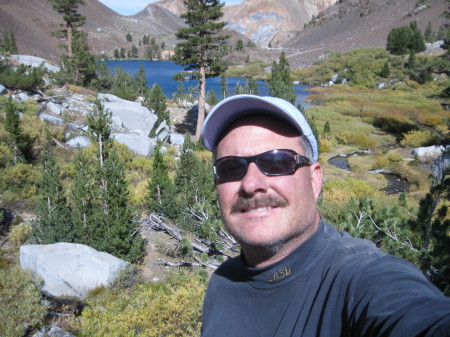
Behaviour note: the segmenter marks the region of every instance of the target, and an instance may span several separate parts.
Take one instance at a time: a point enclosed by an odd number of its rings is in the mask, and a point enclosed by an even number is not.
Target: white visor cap
[[[317,141],[310,126],[301,112],[293,105],[289,102],[277,97],[249,95],[233,95],[218,103],[210,112],[204,122],[201,132],[201,138],[204,145],[210,152],[214,149],[222,134],[232,122],[239,118],[247,115],[262,114],[274,117],[282,120],[292,125],[302,134],[308,139],[312,149],[312,162],[318,161],[318,154]]]

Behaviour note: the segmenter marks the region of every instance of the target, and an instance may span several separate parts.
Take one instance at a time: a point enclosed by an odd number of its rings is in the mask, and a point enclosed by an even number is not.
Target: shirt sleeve
[[[437,288],[428,281],[421,271],[408,262],[390,255],[386,255],[377,259],[362,269],[358,276],[353,279],[348,289],[347,299],[348,330],[353,332],[351,336],[424,336],[428,337],[450,336],[450,298],[445,297]]]

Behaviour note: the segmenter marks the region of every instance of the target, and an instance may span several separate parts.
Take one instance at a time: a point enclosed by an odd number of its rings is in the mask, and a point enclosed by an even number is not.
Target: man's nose
[[[248,166],[247,171],[245,175],[241,181],[241,191],[247,195],[252,195],[259,191],[260,192],[265,192],[267,189],[267,180],[269,177],[262,173],[259,169],[255,163],[250,163]]]

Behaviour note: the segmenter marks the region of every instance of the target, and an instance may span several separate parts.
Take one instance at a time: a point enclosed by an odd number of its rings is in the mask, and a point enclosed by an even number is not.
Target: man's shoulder
[[[346,232],[337,230],[331,225],[329,223],[323,222],[323,226],[321,227],[323,238],[327,241],[328,245],[328,249],[334,254],[342,254],[346,255],[350,257],[357,257],[363,255],[369,255],[375,258],[381,257],[387,255],[376,247],[374,243],[371,241],[359,238],[355,238]]]
[[[422,272],[410,262],[395,256],[386,253],[377,248],[373,242],[363,239],[353,237],[348,233],[336,230],[330,224],[325,224],[324,228],[325,238],[329,241],[328,245],[329,249],[328,256],[330,257],[328,262],[330,267],[339,271],[339,273],[344,274],[351,278],[357,278],[360,286],[362,280],[368,280],[367,288],[375,279],[380,278],[384,280],[397,277],[401,279],[407,276],[427,282],[425,277]]]

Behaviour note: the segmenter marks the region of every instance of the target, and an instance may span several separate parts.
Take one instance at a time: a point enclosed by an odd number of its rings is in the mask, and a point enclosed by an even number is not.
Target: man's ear
[[[316,200],[317,200],[320,195],[322,186],[322,181],[323,173],[322,168],[319,162],[317,162],[310,165],[310,169],[311,179],[312,186]]]

